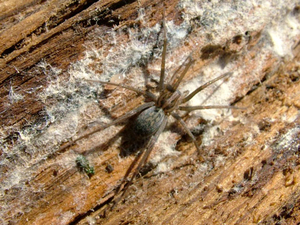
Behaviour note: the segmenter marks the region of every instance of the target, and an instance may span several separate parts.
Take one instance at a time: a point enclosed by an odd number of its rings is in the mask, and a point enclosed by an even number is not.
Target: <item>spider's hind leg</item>
[[[192,140],[198,152],[200,161],[204,161],[204,159],[201,155],[201,150],[199,146],[195,137],[189,129],[183,119],[176,113],[172,113],[171,115],[178,121]]]
[[[156,133],[152,136],[147,144],[145,149],[140,151],[131,164],[127,170],[120,184],[116,190],[115,191],[114,197],[112,201],[112,205],[109,207],[104,209],[103,213],[104,217],[107,213],[107,211],[111,211],[123,198],[123,197],[126,193],[129,187],[133,182],[133,181],[137,176],[140,170],[145,164],[148,160],[149,157],[158,138],[165,128],[167,123],[167,118],[165,117],[159,128]],[[130,176],[131,172],[132,174],[130,178]]]

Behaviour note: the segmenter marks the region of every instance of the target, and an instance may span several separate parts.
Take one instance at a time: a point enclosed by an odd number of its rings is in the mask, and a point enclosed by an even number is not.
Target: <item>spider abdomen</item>
[[[147,137],[155,133],[161,125],[164,118],[165,118],[165,114],[163,110],[154,106],[151,107],[141,112],[135,121],[133,125],[133,129],[135,133],[139,136]]]

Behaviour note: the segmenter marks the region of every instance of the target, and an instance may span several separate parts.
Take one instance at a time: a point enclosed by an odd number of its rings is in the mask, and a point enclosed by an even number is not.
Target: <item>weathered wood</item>
[[[300,96],[299,64],[300,52],[300,35],[293,35],[290,57],[276,55],[276,43],[273,39],[272,51],[266,53],[268,42],[266,32],[270,22],[268,18],[259,28],[233,32],[228,29],[221,35],[209,26],[211,21],[196,17],[184,20],[185,9],[181,1],[121,1],[115,0],[97,1],[79,0],[23,1],[11,0],[0,4],[0,69],[1,155],[1,223],[6,224],[223,224],[273,224],[277,223],[296,224],[299,220],[299,196]],[[176,153],[161,158],[161,163],[143,177],[136,180],[122,201],[104,219],[99,216],[108,203],[134,156],[120,157],[133,143],[134,139],[122,142],[117,139],[127,137],[116,127],[107,129],[60,151],[60,146],[66,143],[68,138],[75,136],[83,130],[88,123],[108,116],[117,117],[140,104],[144,99],[128,91],[106,87],[104,91],[96,90],[95,85],[76,80],[75,72],[106,79],[105,71],[126,65],[126,78],[112,77],[129,85],[136,85],[148,72],[159,75],[160,59],[160,26],[163,10],[167,21],[173,21],[176,27],[188,21],[189,33],[185,33],[184,41],[180,39],[169,44],[170,53],[166,60],[174,63],[167,67],[172,73],[182,61],[182,57],[191,53],[196,61],[186,78],[187,82],[199,82],[194,78],[202,77],[201,68],[230,67],[235,74],[224,83],[233,81],[230,102],[247,109],[233,111],[232,115],[216,118],[214,123],[186,116],[186,120],[194,126],[200,124],[197,140],[202,143],[204,162],[199,161],[193,145],[180,129],[175,129],[172,123],[168,128],[168,137],[163,136],[154,150],[153,155],[163,154],[162,150],[176,144]],[[76,166],[76,158],[80,152],[84,154],[95,167],[95,175],[89,177]],[[291,0],[289,11],[283,14],[298,33],[299,23],[299,7]],[[127,63],[128,57],[117,53],[126,49],[134,58],[134,51],[146,58]],[[246,22],[239,18],[228,22],[236,26]],[[151,49],[142,49],[148,42],[153,42]],[[209,143],[205,138],[210,136],[214,138]],[[205,34],[198,32],[204,29],[210,30]],[[90,59],[85,65],[79,60]],[[95,55],[88,58],[85,54],[92,54],[93,50]],[[174,28],[169,23],[169,30],[174,32]],[[103,62],[117,65],[111,67]],[[149,50],[149,54],[138,53]],[[198,3],[198,7],[207,5]],[[253,8],[253,14],[259,9]],[[206,128],[200,128],[206,122]],[[82,102],[91,100],[86,105]]]

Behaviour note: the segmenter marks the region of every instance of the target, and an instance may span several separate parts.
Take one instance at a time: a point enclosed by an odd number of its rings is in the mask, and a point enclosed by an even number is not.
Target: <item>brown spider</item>
[[[150,101],[126,113],[112,122],[98,128],[71,141],[64,146],[62,146],[60,150],[64,149],[72,145],[80,139],[86,138],[92,134],[116,124],[123,122],[136,115],[137,117],[133,124],[133,130],[137,137],[148,137],[148,141],[144,149],[139,151],[131,164],[127,170],[120,184],[115,191],[115,196],[113,200],[113,205],[109,208],[111,209],[119,202],[126,192],[133,180],[138,174],[140,170],[146,163],[157,139],[164,130],[166,126],[168,118],[170,115],[178,121],[192,140],[199,153],[200,153],[200,149],[193,134],[191,132],[182,118],[177,113],[178,110],[189,112],[196,110],[218,108],[237,108],[233,106],[210,105],[208,106],[187,106],[183,104],[187,102],[202,90],[215,82],[232,74],[233,73],[226,73],[202,85],[191,93],[182,93],[177,90],[181,82],[189,69],[195,60],[190,55],[184,62],[175,72],[168,83],[165,85],[165,65],[167,42],[165,21],[163,15],[163,33],[164,37],[161,66],[160,79],[157,88],[158,96],[148,91],[120,84],[109,82],[90,80],[92,82],[98,82],[102,84],[106,84],[119,87],[130,90],[144,96],[146,99],[150,99]]]

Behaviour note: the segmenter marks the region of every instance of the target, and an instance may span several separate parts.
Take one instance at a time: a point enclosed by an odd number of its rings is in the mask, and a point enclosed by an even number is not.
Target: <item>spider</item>
[[[83,135],[61,147],[60,150],[64,149],[72,145],[79,140],[86,138],[92,134],[100,131],[114,125],[124,122],[132,117],[137,116],[132,125],[132,130],[134,131],[137,138],[148,138],[148,141],[143,149],[138,152],[135,158],[127,170],[119,186],[116,188],[111,209],[122,199],[128,188],[133,182],[134,178],[138,175],[141,168],[145,165],[154,146],[161,133],[163,132],[167,124],[168,118],[170,115],[178,121],[192,140],[199,154],[201,152],[194,136],[187,126],[183,119],[179,116],[178,111],[183,111],[190,112],[195,110],[223,108],[237,108],[233,106],[210,105],[202,106],[187,106],[184,104],[191,99],[202,90],[219,80],[231,75],[233,73],[226,73],[213,79],[197,88],[197,89],[190,93],[186,92],[182,93],[178,90],[179,85],[187,73],[189,69],[195,61],[191,55],[187,57],[183,64],[179,67],[171,77],[168,83],[165,83],[165,66],[167,45],[166,28],[164,14],[162,23],[163,31],[163,45],[160,78],[156,88],[159,95],[156,95],[150,91],[146,91],[133,87],[111,82],[87,80],[93,82],[98,82],[104,85],[110,85],[122,88],[127,89],[145,97],[145,99],[149,99],[151,100],[126,113],[112,122],[103,126],[99,127],[88,133]]]

